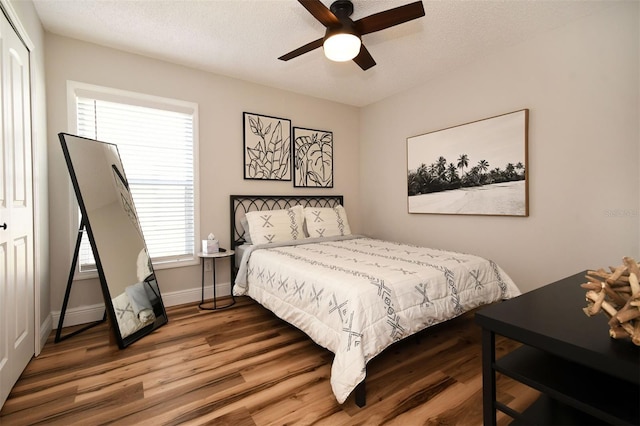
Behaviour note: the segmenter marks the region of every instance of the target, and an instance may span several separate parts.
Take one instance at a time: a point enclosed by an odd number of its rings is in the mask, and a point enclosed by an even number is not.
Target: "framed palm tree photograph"
[[[243,117],[244,149],[244,179],[291,181],[291,121],[287,119],[244,112]]]
[[[528,190],[528,125],[529,109],[509,113],[407,138],[407,173],[408,213],[525,216],[529,215]]]
[[[295,127],[293,128],[294,142],[294,153],[293,157],[294,171],[294,187],[310,187],[333,188],[333,133],[329,131],[317,130]]]

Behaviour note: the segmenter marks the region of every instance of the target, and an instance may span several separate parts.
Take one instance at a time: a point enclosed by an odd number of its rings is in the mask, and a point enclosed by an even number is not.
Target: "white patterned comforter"
[[[519,295],[520,291],[502,269],[493,262],[477,256],[395,243],[361,237],[350,236],[306,240],[299,242],[253,246],[244,253],[234,287],[234,295],[248,295],[283,319],[305,332],[317,343],[335,353],[331,375],[331,386],[338,402],[343,403],[356,386],[365,378],[367,362],[393,343],[425,328],[452,318],[481,305]]]

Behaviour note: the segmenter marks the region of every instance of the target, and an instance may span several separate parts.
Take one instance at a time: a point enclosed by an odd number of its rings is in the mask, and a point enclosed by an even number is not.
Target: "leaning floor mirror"
[[[118,346],[124,348],[168,322],[160,291],[146,245],[122,162],[116,145],[60,132],[59,137],[82,217],[82,225],[88,237],[105,301],[105,305]]]

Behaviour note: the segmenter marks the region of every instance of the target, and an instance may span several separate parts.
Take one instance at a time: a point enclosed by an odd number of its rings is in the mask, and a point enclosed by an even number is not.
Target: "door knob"
[[[5,230],[7,229],[7,225],[8,224],[4,223],[3,224],[1,227]]]

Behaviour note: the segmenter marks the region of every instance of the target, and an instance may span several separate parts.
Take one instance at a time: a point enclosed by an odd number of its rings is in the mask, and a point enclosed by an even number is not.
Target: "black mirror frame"
[[[116,144],[96,140],[66,133],[58,133],[62,149],[81,213],[85,231],[87,234],[94,257],[105,304],[105,308],[110,319],[112,329],[119,348],[123,349],[167,323],[168,319],[156,277],[155,272],[151,266],[152,277],[157,286],[159,303],[161,308],[162,316],[156,315],[155,321],[123,338],[121,334],[115,310],[112,301],[110,292],[100,256],[100,254],[91,225],[91,219],[84,201],[66,138],[71,137],[84,140],[88,143],[97,143],[112,146],[115,150],[120,164],[122,164]],[[146,250],[146,243],[142,237],[143,244]],[[131,207],[135,212],[135,203]]]

